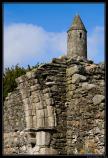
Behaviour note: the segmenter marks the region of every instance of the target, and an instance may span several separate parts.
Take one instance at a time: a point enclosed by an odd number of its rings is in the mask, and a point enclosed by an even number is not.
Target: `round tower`
[[[85,27],[79,15],[75,16],[75,17],[73,21],[73,23],[69,30],[67,32],[67,55],[68,57],[72,57],[77,55],[80,56],[85,56],[83,57],[87,58],[87,32]]]

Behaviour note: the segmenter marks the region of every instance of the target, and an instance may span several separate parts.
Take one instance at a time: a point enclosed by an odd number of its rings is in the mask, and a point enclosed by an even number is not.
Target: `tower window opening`
[[[82,37],[82,33],[80,31],[80,40]]]

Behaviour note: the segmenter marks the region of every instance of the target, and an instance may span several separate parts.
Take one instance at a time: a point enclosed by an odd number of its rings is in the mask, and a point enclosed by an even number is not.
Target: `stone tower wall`
[[[76,30],[78,29],[74,30],[75,29],[68,31],[67,44],[67,55],[68,57],[72,57],[77,55],[80,56],[85,56],[83,57],[87,58],[87,33],[83,30]]]
[[[22,76],[17,79],[18,86],[17,90],[13,92],[6,98],[4,112],[4,126],[5,130],[4,139],[4,150],[5,154],[10,152],[12,154],[53,154],[60,155],[83,154],[91,153],[96,154],[104,154],[104,115],[105,117],[104,110],[105,99],[104,88],[104,64],[93,64],[92,61],[85,60],[84,58],[78,57],[76,58],[67,58],[53,59],[51,63],[42,65],[38,68],[31,71]],[[13,132],[11,141],[14,141],[10,143],[8,139],[11,133]],[[11,124],[7,124],[6,120],[10,120]],[[15,111],[11,116],[9,111]],[[16,119],[19,123],[19,127],[16,123]],[[17,127],[19,131],[13,131]],[[9,143],[11,144],[9,147]]]

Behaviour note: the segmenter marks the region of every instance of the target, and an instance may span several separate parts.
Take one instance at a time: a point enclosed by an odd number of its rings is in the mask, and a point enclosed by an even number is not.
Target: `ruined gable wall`
[[[50,150],[49,148],[52,148],[57,149],[58,152],[64,152],[66,133],[66,126],[64,125],[66,121],[65,118],[65,111],[64,106],[65,98],[65,77],[66,63],[50,63],[52,64],[47,64],[43,65],[36,70],[33,70],[33,72],[29,72],[25,75],[17,79],[22,96],[26,115],[26,123],[28,130],[29,128],[35,130],[35,135],[36,143],[37,147],[40,147],[39,150],[47,150],[47,148]],[[46,140],[47,138],[44,139],[44,137],[49,137],[48,138],[48,140]],[[40,141],[42,139],[44,140]]]
[[[53,58],[52,63],[41,65],[39,68],[29,72],[22,76],[17,79],[18,85],[18,90],[21,95],[20,103],[24,110],[25,121],[26,129],[24,125],[24,127],[29,135],[28,144],[34,144],[34,146],[26,148],[26,153],[31,154],[59,154],[63,155],[70,154],[76,154],[99,153],[104,153],[104,104],[105,100],[104,95],[104,65],[97,65],[80,57],[77,58],[67,59],[68,58],[54,59]],[[11,121],[11,117],[9,118],[9,115],[6,115]],[[20,152],[24,153],[23,148]],[[15,103],[15,99],[13,96],[13,100]],[[4,125],[6,127],[6,121]]]

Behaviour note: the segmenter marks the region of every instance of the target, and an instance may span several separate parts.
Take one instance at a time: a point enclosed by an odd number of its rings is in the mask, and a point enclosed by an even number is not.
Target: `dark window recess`
[[[35,143],[31,143],[32,148],[35,147],[36,144]]]
[[[80,33],[80,40],[82,37],[82,33]]]
[[[31,134],[30,132],[30,136],[33,138],[37,137],[36,136],[36,134],[32,132]]]

